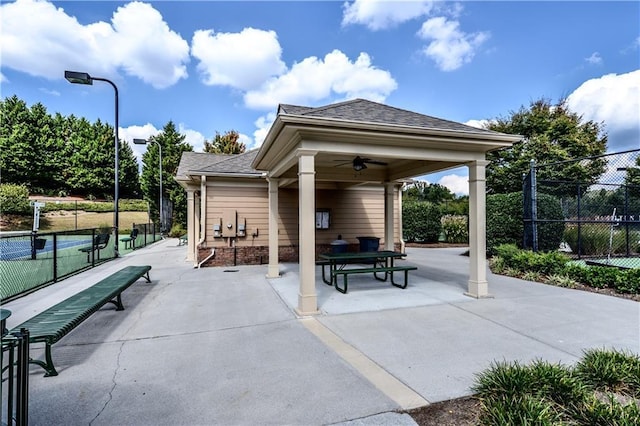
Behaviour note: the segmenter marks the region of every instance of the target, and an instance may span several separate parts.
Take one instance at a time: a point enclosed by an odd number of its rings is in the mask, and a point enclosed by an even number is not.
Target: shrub
[[[502,258],[506,267],[514,269],[522,273],[548,275],[561,273],[569,259],[563,254],[556,251],[544,253],[537,253],[527,250],[522,250],[512,244],[499,245],[495,250],[500,258]],[[535,275],[529,275],[530,278]]]
[[[29,202],[29,190],[25,185],[11,184],[0,184],[0,212],[3,214],[28,215],[31,210]]]
[[[522,191],[508,194],[496,194],[487,196],[487,222],[486,226],[487,242],[487,249],[490,254],[495,254],[495,247],[502,244],[513,244],[523,248],[524,227],[523,220],[523,204]],[[560,245],[564,228],[564,222],[538,223],[538,248],[542,251],[556,250]],[[563,219],[562,209],[559,201],[556,197],[546,194],[538,194],[538,201],[537,205],[538,217],[547,220],[559,220]]]
[[[114,210],[114,205],[113,201],[102,202],[87,200],[89,201],[78,201],[47,203],[41,211],[46,212],[60,210],[64,210],[71,211],[80,210],[88,212],[110,212]],[[119,199],[119,211],[148,211],[148,204],[146,200],[130,199]]]
[[[444,234],[445,240],[448,243],[468,243],[468,223],[467,216],[461,215],[446,215],[441,217],[442,230]]]
[[[620,271],[616,277],[614,284],[616,290],[621,293],[625,293],[636,294],[640,293],[640,269],[628,269],[630,270]]]
[[[583,284],[596,288],[614,288],[617,277],[620,271],[616,268],[600,266],[590,266],[584,269],[586,269],[583,274]]]
[[[578,225],[571,225],[565,228],[563,239],[570,247],[573,253],[584,255],[589,255],[600,256],[608,254],[611,235],[611,228],[606,224],[582,224],[580,228],[580,247],[578,247]],[[611,253],[626,253],[626,234],[618,230],[614,229],[611,247]]]
[[[564,267],[561,273],[566,276],[580,283],[585,283],[586,279],[586,275],[588,267],[579,264],[568,262]]]
[[[178,238],[186,233],[186,230],[179,224],[174,224],[169,232],[168,236],[174,238]]]
[[[406,241],[413,242],[437,242],[441,232],[441,214],[439,208],[432,203],[420,201],[411,201],[403,204],[402,210],[403,222],[403,237]]]

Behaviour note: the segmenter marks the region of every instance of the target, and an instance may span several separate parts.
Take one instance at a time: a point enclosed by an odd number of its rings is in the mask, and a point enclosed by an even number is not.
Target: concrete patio
[[[60,376],[44,378],[40,367],[31,366],[29,419],[31,425],[165,425],[233,425],[414,424],[410,417],[397,411],[469,394],[475,375],[495,361],[542,359],[570,364],[579,359],[584,349],[596,347],[617,348],[640,352],[640,303],[597,294],[561,288],[489,274],[489,292],[495,297],[479,300],[464,296],[468,279],[468,258],[460,255],[465,249],[409,249],[406,262],[420,267],[410,274],[409,288],[402,290],[361,275],[352,277],[346,296],[322,283],[318,266],[317,290],[320,316],[300,318],[295,315],[298,286],[297,264],[281,264],[282,278],[267,279],[267,265],[196,269],[184,261],[186,248],[171,238],[2,306],[13,311],[6,325],[10,328],[126,265],[150,264],[152,284],[141,280],[123,293],[124,312],[104,307],[53,347],[53,357]],[[42,357],[42,348],[32,346],[32,356]]]

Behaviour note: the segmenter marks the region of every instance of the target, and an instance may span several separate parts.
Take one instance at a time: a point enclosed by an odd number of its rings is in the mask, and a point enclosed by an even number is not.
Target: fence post
[[[625,183],[624,188],[625,195],[624,216],[625,224],[626,256],[629,257],[630,255],[630,240],[629,217],[629,206],[628,187]]]
[[[582,242],[581,233],[582,229],[581,206],[581,185],[579,182],[577,185],[577,216],[578,224],[577,237],[577,241],[578,259],[582,258],[581,257],[582,249]]]
[[[53,236],[53,282],[57,282],[57,261],[58,257],[57,250],[57,233],[54,233]]]
[[[534,252],[538,252],[538,243],[537,220],[537,187],[536,170],[535,161],[533,158],[530,162],[530,173],[531,177],[530,181],[531,189],[531,210],[532,232],[532,246]]]

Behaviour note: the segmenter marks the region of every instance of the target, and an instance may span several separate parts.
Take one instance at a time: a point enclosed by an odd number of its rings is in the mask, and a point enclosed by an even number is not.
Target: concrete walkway
[[[124,311],[103,308],[53,347],[53,357],[60,376],[44,378],[40,367],[31,366],[29,419],[31,425],[332,425],[415,424],[400,410],[470,394],[475,374],[487,368],[493,361],[542,359],[570,364],[576,361],[587,347],[614,347],[640,352],[640,303],[493,275],[488,276],[493,299],[476,300],[464,296],[469,259],[460,255],[465,249],[408,249],[407,262],[418,266],[405,291],[360,275],[350,278],[349,293],[344,295],[316,280],[321,316],[298,319],[294,312],[298,289],[297,264],[282,264],[282,278],[265,279],[266,265],[195,269],[184,261],[186,248],[171,238],[2,306],[12,311],[9,328],[128,264],[150,264],[152,283],[140,281],[123,293]],[[32,356],[42,357],[42,348],[32,345]]]

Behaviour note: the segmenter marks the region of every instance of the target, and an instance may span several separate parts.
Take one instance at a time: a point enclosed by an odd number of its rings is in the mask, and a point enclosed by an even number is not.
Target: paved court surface
[[[301,319],[294,314],[298,288],[297,264],[281,264],[282,278],[265,279],[266,265],[197,269],[184,261],[186,248],[170,238],[3,306],[14,312],[7,323],[10,328],[126,265],[151,264],[151,284],[141,280],[122,294],[126,310],[118,313],[111,306],[103,308],[53,347],[53,357],[60,376],[44,378],[39,367],[30,368],[30,425],[245,425],[414,424],[410,417],[397,411],[468,394],[475,375],[496,360],[519,360],[525,362],[538,358],[570,364],[576,361],[587,347],[617,347],[640,353],[640,303],[617,298],[555,287],[499,276],[489,275],[491,299],[476,300],[465,296],[469,259],[460,255],[465,249],[408,249],[407,263],[418,265],[405,291],[360,275],[350,278],[349,293],[345,295],[322,283],[318,268],[317,290],[321,315]],[[42,357],[42,349],[35,345],[31,355]]]

